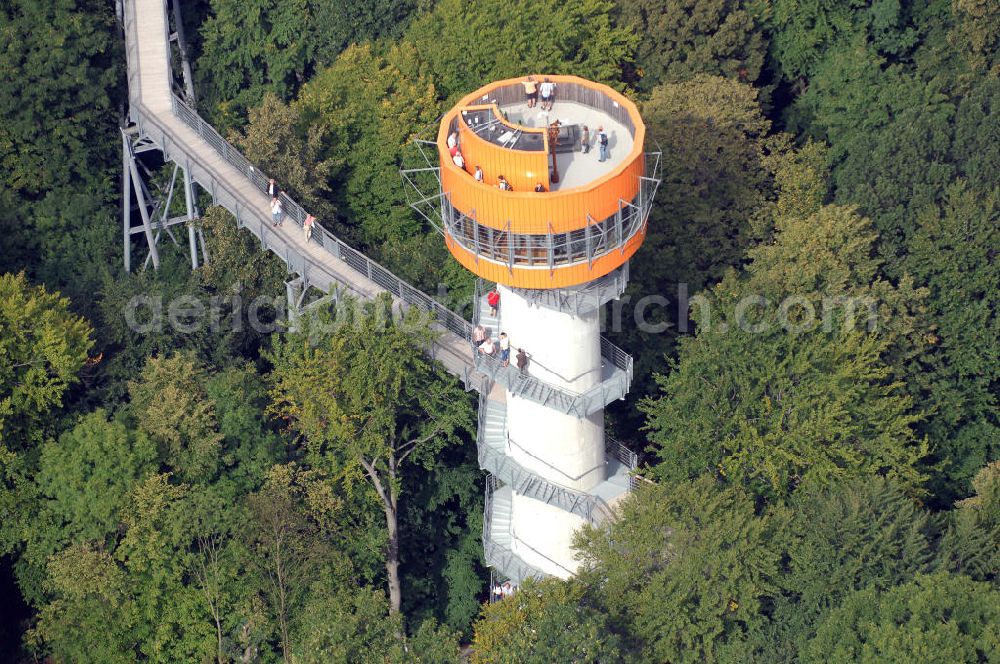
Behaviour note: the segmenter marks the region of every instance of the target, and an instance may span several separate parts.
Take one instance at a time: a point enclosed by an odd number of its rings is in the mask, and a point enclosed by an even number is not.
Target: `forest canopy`
[[[399,170],[456,99],[492,80],[539,72],[573,74],[608,84],[637,103],[663,170],[644,245],[632,260],[622,322],[607,335],[636,358],[631,393],[604,413],[606,428],[641,458],[637,486],[609,521],[576,532],[578,575],[525,582],[512,597],[493,602],[482,546],[485,475],[477,462],[475,400],[421,348],[432,332],[418,317],[393,317],[391,302],[342,299],[314,319],[288,325],[277,303],[250,311],[253,301],[284,302],[288,269],[202,189],[193,230],[203,236],[207,260],[192,270],[185,243],[161,239],[161,268],[122,265],[122,133],[128,100],[124,42],[113,2],[11,0],[0,6],[0,583],[0,658],[5,661],[168,662],[986,662],[1000,661],[1000,173],[1000,9],[976,0],[804,3],[797,0],[516,0],[503,5],[465,0],[177,0],[200,114],[344,240],[433,296],[445,292],[469,311],[474,284],[427,221],[412,211]],[[135,300],[214,302],[220,325],[134,327]],[[147,155],[141,163],[152,193],[167,190],[172,166]],[[668,299],[651,327],[635,325],[631,306],[652,295]],[[265,327],[235,325],[254,314]]]

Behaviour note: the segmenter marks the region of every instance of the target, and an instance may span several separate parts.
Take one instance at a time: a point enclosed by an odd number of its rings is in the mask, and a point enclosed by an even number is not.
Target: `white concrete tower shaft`
[[[603,409],[581,418],[515,395],[515,391],[507,390],[507,424],[509,455],[521,466],[554,484],[587,493],[606,480],[607,468],[604,435]],[[514,290],[500,286],[502,330],[510,337],[512,360],[520,347],[529,354],[527,374],[570,393],[583,394],[602,381],[599,313],[595,310],[581,315],[574,315],[531,304]],[[571,548],[573,534],[584,522],[580,516],[519,493],[514,490],[511,529],[513,548],[526,562],[553,575],[565,577],[577,567]]]

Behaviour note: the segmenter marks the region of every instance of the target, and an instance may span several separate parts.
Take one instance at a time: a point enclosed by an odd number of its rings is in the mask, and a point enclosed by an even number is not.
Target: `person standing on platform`
[[[529,109],[534,107],[537,101],[538,95],[537,85],[532,76],[528,76],[527,79],[523,83],[526,99],[526,104]]]
[[[313,230],[313,225],[315,221],[315,216],[308,214],[304,222],[303,227],[305,235],[306,241],[310,242]]]
[[[548,77],[545,77],[540,87],[541,101],[541,106],[542,110],[548,111],[552,109],[554,101],[555,84],[550,81]]]
[[[282,225],[282,204],[280,198],[274,196],[271,201],[272,221],[274,227]]]
[[[278,198],[280,195],[280,190],[276,183],[274,178],[270,178],[267,192],[270,198]]]
[[[492,317],[496,317],[500,303],[500,294],[497,288],[495,287],[487,294],[487,300],[490,307]]]
[[[507,191],[513,191],[512,187],[503,174],[498,176],[498,182],[497,187],[502,190]]]
[[[608,136],[603,127],[599,125],[597,137],[599,146],[599,162],[605,162],[608,158],[608,145],[609,141]]]
[[[502,332],[499,337],[500,357],[502,365],[505,368],[509,366],[510,348],[510,341],[505,332]]]
[[[481,167],[477,165],[474,173],[474,177],[477,182],[484,182],[484,175]]]
[[[583,154],[588,154],[590,150],[590,133],[589,129],[587,125],[582,125],[582,135],[581,140],[582,150]]]

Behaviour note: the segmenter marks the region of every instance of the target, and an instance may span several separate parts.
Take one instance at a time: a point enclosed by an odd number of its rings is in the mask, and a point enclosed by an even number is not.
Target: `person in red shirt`
[[[487,300],[491,310],[491,316],[496,317],[498,308],[500,303],[500,294],[497,288],[495,287],[487,294]]]

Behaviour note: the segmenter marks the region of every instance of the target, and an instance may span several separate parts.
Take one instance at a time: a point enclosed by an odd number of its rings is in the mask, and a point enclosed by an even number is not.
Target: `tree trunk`
[[[373,462],[366,459],[361,459],[361,463],[369,477],[383,505],[389,539],[386,555],[386,569],[389,591],[390,613],[399,613],[401,606],[401,585],[399,577],[399,546],[398,523],[398,509],[395,485],[397,459],[391,454],[387,461],[387,481],[383,481]]]
[[[389,458],[389,480],[384,503],[387,529],[389,537],[389,543],[386,562],[386,568],[389,591],[390,613],[399,613],[401,608],[401,586],[399,576],[399,543],[397,498],[394,486],[395,474],[395,459]]]
[[[390,612],[399,613],[401,605],[401,586],[399,576],[399,567],[398,550],[399,546],[397,513],[394,506],[386,506],[385,511],[389,540],[386,563],[386,568],[389,590]]]

